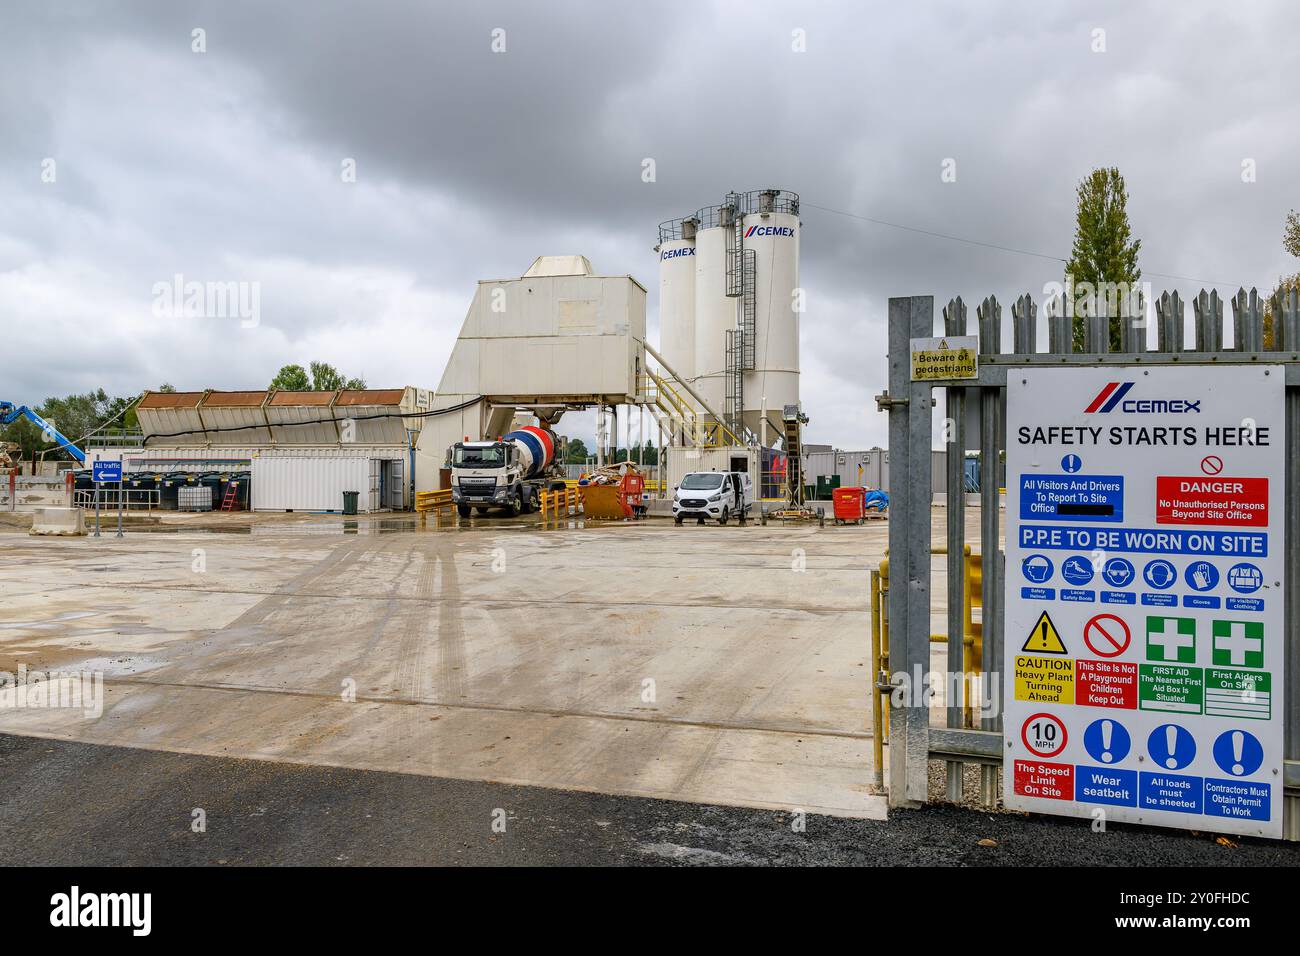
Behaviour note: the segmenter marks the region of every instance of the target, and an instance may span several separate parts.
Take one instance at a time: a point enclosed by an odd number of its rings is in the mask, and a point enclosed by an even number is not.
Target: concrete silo
[[[753,254],[753,320],[748,317],[750,291],[743,290],[740,306],[744,340],[742,363],[744,373],[741,400],[743,424],[756,434],[762,434],[761,419],[763,415],[779,423],[783,406],[799,403],[799,313],[803,293],[799,289],[799,220],[789,201],[781,203],[781,195],[773,189],[758,193],[757,211],[743,216],[741,236],[743,255]]]
[[[661,348],[665,357],[742,440],[766,439],[769,444],[779,433],[782,407],[799,404],[799,314],[803,307],[799,290],[799,196],[785,190],[767,189],[727,194],[722,203],[702,208],[689,218],[661,225]],[[685,282],[677,270],[685,258],[694,260],[693,329],[682,319]],[[684,246],[686,224],[694,234],[693,255],[664,260],[664,248]],[[764,430],[764,418],[778,426]]]
[[[661,353],[674,372],[689,382],[695,375],[696,221],[691,217],[662,224],[660,231],[659,257],[660,291],[660,331]]]

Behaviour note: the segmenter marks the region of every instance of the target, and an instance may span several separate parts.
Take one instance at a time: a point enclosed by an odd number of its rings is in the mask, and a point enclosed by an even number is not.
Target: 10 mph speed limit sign
[[[1007,373],[1007,409],[1004,712],[1004,800],[1009,808],[1090,818],[1101,807],[1110,820],[1280,838],[1282,824],[1284,680],[1284,373],[1280,366],[1112,368],[1027,368]]]

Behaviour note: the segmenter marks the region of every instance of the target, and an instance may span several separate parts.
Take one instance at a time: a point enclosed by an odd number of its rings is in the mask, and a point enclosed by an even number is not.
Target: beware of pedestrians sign
[[[1007,375],[1006,528],[1003,672],[1004,798],[1007,808],[1091,818],[1101,806],[1110,821],[1277,838],[1282,833],[1284,691],[1285,541],[1285,378],[1281,366],[1145,366],[1025,367]]]

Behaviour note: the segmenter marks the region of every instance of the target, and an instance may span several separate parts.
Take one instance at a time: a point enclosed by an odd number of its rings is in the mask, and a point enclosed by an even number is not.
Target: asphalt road
[[[803,833],[794,831],[789,814],[400,774],[190,755],[0,735],[0,859],[7,865],[771,865],[1111,865],[1127,867],[1173,865],[1300,865],[1300,846],[1251,839],[1220,845],[1210,836],[1112,824],[1107,833],[1093,833],[1087,822],[984,813],[952,807],[897,813],[887,822],[809,816]],[[194,809],[204,810],[207,832],[192,831]],[[494,832],[493,822],[503,819],[505,832]]]

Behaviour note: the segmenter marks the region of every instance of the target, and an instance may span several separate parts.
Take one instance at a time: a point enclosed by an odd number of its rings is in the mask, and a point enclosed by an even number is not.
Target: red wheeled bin
[[[837,525],[849,523],[861,524],[864,520],[864,503],[866,491],[865,487],[841,487],[832,490],[834,520]]]

